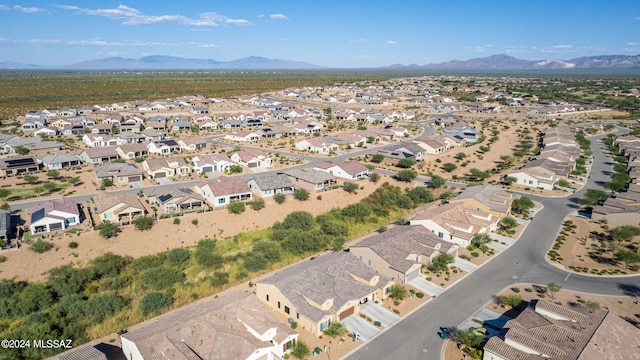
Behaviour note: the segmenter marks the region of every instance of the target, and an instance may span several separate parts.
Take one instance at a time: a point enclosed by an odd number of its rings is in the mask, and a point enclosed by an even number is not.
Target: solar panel
[[[42,208],[38,210],[31,214],[31,223],[34,223],[45,217],[45,212],[44,208]]]

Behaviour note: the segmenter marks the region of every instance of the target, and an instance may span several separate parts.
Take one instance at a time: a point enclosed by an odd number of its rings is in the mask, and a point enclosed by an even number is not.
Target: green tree
[[[490,151],[490,147],[488,146],[483,146],[485,145],[481,146],[480,145],[479,149],[482,153],[486,153]]]
[[[265,201],[261,198],[259,198],[249,203],[250,207],[254,210],[258,211],[264,208],[265,206]]]
[[[11,193],[11,191],[7,189],[1,188],[0,189],[0,198],[2,198],[3,199],[8,197]]]
[[[502,219],[501,218],[500,222],[502,226],[503,227],[508,230],[512,229],[518,226],[518,223],[516,219],[512,217],[506,217]]]
[[[309,199],[310,195],[308,191],[302,188],[299,188],[294,190],[294,194],[293,195],[295,199],[301,201],[305,201]]]
[[[349,331],[342,323],[338,322],[332,322],[323,332],[323,334],[334,339],[342,337],[348,333],[349,333]]]
[[[442,177],[437,175],[433,175],[428,182],[429,187],[431,187],[435,189],[439,188],[445,185],[446,184],[446,180]]]
[[[532,208],[535,206],[533,202],[530,198],[523,196],[521,196],[521,197],[513,201],[512,204],[511,208],[515,213],[522,214],[526,213]]]
[[[320,226],[321,229],[325,234],[333,236],[344,236],[348,234],[349,229],[346,225],[339,221],[328,219],[330,220],[323,221]]]
[[[369,204],[361,202],[351,204],[341,210],[342,215],[346,217],[354,220],[360,222],[364,222],[365,220],[372,212],[371,206]]]
[[[264,254],[260,252],[252,251],[245,254],[243,258],[244,258],[244,266],[248,271],[255,272],[262,270],[266,268],[268,264],[268,262]]]
[[[343,185],[343,189],[347,192],[351,194],[356,193],[359,187],[357,184],[350,182],[345,182]]]
[[[133,223],[136,230],[142,231],[149,230],[152,226],[154,222],[154,218],[153,218],[149,216],[138,216],[131,222]]]
[[[554,295],[562,288],[561,286],[553,282],[551,282],[547,284],[547,288],[548,290],[551,294],[552,299],[554,299]]]
[[[618,242],[619,246],[623,242],[629,242],[636,236],[640,236],[640,227],[629,225],[624,225],[616,227],[610,230],[610,234],[611,238]]]
[[[60,175],[59,171],[55,170],[50,170],[47,172],[47,176],[48,178],[57,179],[61,176]]]
[[[521,303],[522,302],[522,298],[520,295],[516,294],[508,294],[510,295],[505,295],[501,297],[501,302],[504,304],[509,306],[513,308],[517,308]]]
[[[68,178],[67,181],[68,183],[74,186],[78,184],[80,181],[80,177],[70,177],[72,178]]]
[[[171,286],[175,283],[183,281],[184,277],[184,273],[175,267],[169,266],[161,266],[159,267],[151,268],[144,271],[140,274],[140,278],[144,284],[154,290],[161,290]]]
[[[80,269],[75,269],[71,264],[67,264],[49,270],[47,277],[47,285],[60,297],[67,295],[70,295],[82,292],[87,284],[91,281],[95,279],[96,275],[94,271],[91,267]]]
[[[475,348],[479,346],[484,340],[485,336],[477,331],[473,328],[469,328],[464,330],[458,330],[455,334],[455,339],[458,343],[463,344],[467,347],[471,348]]]
[[[253,244],[252,248],[253,252],[259,253],[263,254],[266,260],[271,263],[280,261],[282,257],[282,248],[280,244],[276,241],[265,240],[261,240]]]
[[[229,168],[228,172],[231,174],[237,174],[242,173],[243,169],[242,166],[238,165],[231,165]]]
[[[400,285],[392,285],[389,291],[389,295],[388,296],[393,299],[401,301],[402,300],[408,296],[409,292],[404,286]]]
[[[345,243],[345,239],[342,237],[338,237],[334,239],[332,245],[332,249],[334,252],[338,252],[342,251]]]
[[[190,259],[191,255],[190,251],[186,249],[182,248],[174,248],[166,253],[166,257],[168,262],[174,265],[179,266],[184,264]]]
[[[313,227],[314,223],[313,215],[307,212],[303,211],[295,211],[286,216],[282,223],[283,227],[287,229],[309,230]]]
[[[380,175],[377,173],[370,173],[369,178],[369,180],[375,184],[376,183],[380,180]]]
[[[411,159],[405,158],[404,159],[400,159],[396,165],[398,167],[408,169],[406,168],[411,168],[414,164],[415,166],[415,161]]]
[[[449,264],[453,263],[455,260],[454,256],[450,254],[446,253],[442,253],[435,258],[430,266],[430,268],[434,271],[438,272],[445,271],[448,269]]]
[[[403,170],[401,171],[400,171],[394,176],[396,180],[404,182],[410,182],[416,179],[417,178],[417,174],[415,171],[411,170]]]
[[[19,145],[14,148],[14,152],[19,155],[24,156],[30,153],[30,151],[29,149],[22,145]]]
[[[481,181],[490,177],[491,175],[490,173],[486,171],[482,171],[476,168],[472,168],[470,171],[471,176],[476,180]]]
[[[0,206],[0,210],[5,210],[9,211],[11,210],[11,206],[6,202],[3,202]]]
[[[625,270],[628,270],[629,264],[632,264],[640,262],[640,256],[637,252],[626,250],[620,250],[616,252],[615,256],[616,260],[621,261],[625,264]]]
[[[275,194],[273,198],[276,203],[281,204],[285,202],[286,200],[286,196],[284,194],[280,193],[276,194]]]
[[[446,163],[442,165],[442,169],[449,173],[454,171],[457,169],[457,165],[456,165],[452,163]]]
[[[204,267],[208,268],[212,268],[216,269],[221,267],[224,263],[224,258],[220,255],[215,253],[216,244],[214,240],[208,239],[204,239],[199,241],[196,247],[195,254],[195,258],[198,264]]]
[[[385,159],[384,155],[380,154],[374,154],[371,158],[371,162],[376,163],[381,163]]]
[[[211,281],[211,285],[214,287],[221,287],[229,283],[229,273],[222,271],[217,271],[212,274]]]
[[[592,189],[588,189],[585,193],[584,197],[580,200],[580,204],[586,206],[593,206],[598,204],[598,202],[603,201],[609,198],[609,194],[601,190]]]
[[[433,201],[433,195],[430,190],[423,186],[417,186],[405,191],[411,200],[417,203],[428,203]]]
[[[173,303],[173,298],[170,294],[156,292],[152,292],[146,294],[140,301],[140,308],[144,314],[148,314],[153,313],[163,308],[170,307]]]
[[[309,348],[305,343],[301,341],[296,341],[291,347],[291,353],[289,354],[295,358],[300,360],[304,359],[309,356],[311,352]]]
[[[467,156],[464,152],[460,152],[455,155],[455,157],[456,159],[461,160],[465,159]]]
[[[53,247],[53,244],[49,242],[39,239],[29,245],[28,249],[37,253],[43,253],[49,250]]]
[[[228,211],[231,213],[235,214],[239,214],[245,211],[246,207],[245,208],[245,203],[241,201],[231,201],[227,207]]]
[[[90,317],[93,324],[101,323],[106,318],[125,308],[128,304],[127,300],[120,296],[114,294],[104,293],[98,293],[90,296],[86,303],[85,309],[86,315]]]
[[[492,240],[488,233],[478,233],[473,236],[470,244],[476,247],[480,247],[483,245],[490,243]]]
[[[28,184],[33,184],[37,182],[38,181],[38,177],[33,175],[26,175],[25,174],[24,179]]]
[[[113,223],[107,220],[106,220],[96,226],[96,229],[99,230],[99,235],[104,238],[108,239],[109,238],[114,237],[119,233],[120,229],[118,224],[117,223]]]
[[[97,276],[101,278],[108,277],[113,277],[117,275],[131,262],[130,258],[125,257],[109,252],[99,256],[91,261],[91,265]]]

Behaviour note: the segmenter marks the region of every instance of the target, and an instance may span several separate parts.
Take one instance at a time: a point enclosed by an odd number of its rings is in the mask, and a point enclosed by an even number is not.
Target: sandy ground
[[[635,314],[640,314],[640,305],[634,303],[635,299],[630,297],[604,296],[574,292],[562,289],[553,295],[553,299],[548,295],[544,296],[546,300],[559,303],[564,306],[568,306],[569,301],[577,304],[578,300],[595,301],[599,303],[601,308],[612,312],[622,317],[629,317],[638,320]],[[521,284],[505,290],[500,295],[515,294],[511,289],[516,288],[521,289],[518,293],[526,302],[539,297],[535,291],[528,292],[524,290],[533,288],[531,284]],[[448,341],[446,347],[444,360],[465,360],[462,351],[459,350],[455,341]],[[499,313],[504,313],[509,310],[509,306],[502,306],[498,305],[492,301],[483,307],[487,309]]]
[[[603,260],[599,262],[589,257],[589,252],[600,248],[600,243],[594,238],[589,237],[590,232],[593,231],[600,233],[608,233],[599,224],[580,217],[568,217],[567,220],[571,220],[577,227],[574,229],[575,233],[570,233],[566,240],[559,250],[556,250],[562,259],[554,262],[566,268],[566,270],[571,270],[571,266],[578,268],[588,268],[590,273],[593,269],[615,271],[615,270],[624,271],[628,274],[635,274],[640,273],[640,271],[633,271],[629,269],[625,269],[624,263],[620,262],[619,263],[614,260],[612,251],[605,251],[601,256]],[[635,244],[638,244],[639,237],[635,237]]]
[[[181,217],[181,224],[175,226],[172,219],[163,219],[156,222],[151,230],[144,232],[137,231],[131,226],[122,227],[123,231],[116,237],[108,240],[100,237],[97,231],[88,230],[76,236],[62,233],[49,234],[46,239],[52,241],[56,247],[42,255],[28,250],[25,246],[18,250],[5,251],[1,254],[8,259],[0,265],[0,278],[15,278],[21,280],[35,281],[42,280],[49,269],[71,262],[75,265],[81,265],[98,256],[107,252],[135,257],[157,253],[178,247],[194,246],[198,241],[206,236],[218,239],[229,237],[244,231],[268,227],[276,221],[281,220],[288,214],[297,210],[303,210],[316,214],[357,202],[371,193],[379,186],[367,181],[360,181],[359,185],[365,187],[356,194],[349,194],[340,190],[311,194],[309,201],[301,202],[289,197],[284,204],[276,204],[272,199],[268,199],[266,207],[258,212],[247,207],[245,213],[237,215],[229,213],[225,208],[202,214],[187,214]],[[411,184],[397,182],[384,175],[380,183],[387,181],[394,185],[405,187]],[[79,243],[78,248],[72,249],[67,245],[72,241]],[[193,219],[198,219],[198,225],[191,224]],[[319,194],[323,200],[316,199]]]

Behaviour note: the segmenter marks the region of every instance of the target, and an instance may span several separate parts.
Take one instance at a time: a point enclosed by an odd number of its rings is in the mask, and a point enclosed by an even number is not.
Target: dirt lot
[[[607,246],[617,244],[609,240],[599,241],[596,236],[590,236],[591,232],[602,233],[607,233],[600,224],[594,222],[580,217],[569,217],[565,220],[571,220],[575,226],[571,231],[565,231],[566,239],[557,251],[558,255],[553,263],[557,264],[570,270],[593,274],[598,273],[603,275],[610,274],[624,272],[628,274],[635,274],[640,273],[640,270],[625,269],[625,264],[614,259],[614,251]],[[637,248],[640,241],[640,237],[636,237],[632,243]],[[590,252],[595,255],[595,258],[590,257]],[[626,243],[623,245],[630,245],[630,243]]]

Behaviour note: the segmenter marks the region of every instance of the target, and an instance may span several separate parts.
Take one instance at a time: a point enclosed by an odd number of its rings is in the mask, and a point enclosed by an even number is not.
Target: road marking
[[[571,274],[572,273],[568,273],[564,280],[566,282],[570,276]]]

